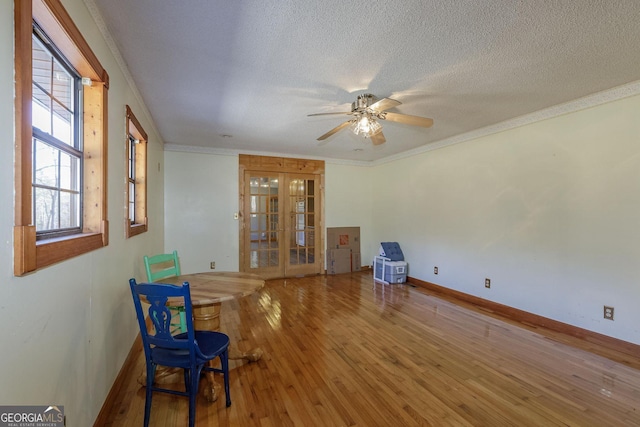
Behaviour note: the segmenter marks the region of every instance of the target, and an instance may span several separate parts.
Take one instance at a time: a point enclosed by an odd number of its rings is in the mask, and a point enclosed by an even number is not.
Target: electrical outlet
[[[210,269],[215,269],[216,267],[215,268],[215,263],[213,260],[210,264]]]
[[[485,288],[490,288],[491,286],[491,282],[489,278],[485,278]]]
[[[604,306],[604,319],[611,320],[613,321],[614,319],[614,307],[608,306]]]
[[[436,265],[434,268],[434,274],[437,275],[438,273],[438,268]]]

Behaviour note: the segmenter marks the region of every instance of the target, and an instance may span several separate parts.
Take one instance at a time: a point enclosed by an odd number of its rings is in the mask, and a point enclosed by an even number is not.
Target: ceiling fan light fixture
[[[386,139],[382,132],[382,126],[377,120],[385,120],[423,127],[427,128],[433,126],[433,120],[429,118],[389,112],[387,110],[398,106],[402,102],[388,98],[378,99],[370,94],[364,94],[358,96],[351,106],[352,111],[315,113],[307,116],[347,115],[354,117],[340,124],[316,139],[319,141],[324,141],[345,128],[349,127],[354,134],[362,136],[364,138],[370,138],[373,145],[378,145],[386,143]]]
[[[378,133],[382,130],[382,125],[369,115],[364,113],[362,116],[355,120],[351,126],[351,128],[354,134],[364,136],[362,137],[367,138]]]

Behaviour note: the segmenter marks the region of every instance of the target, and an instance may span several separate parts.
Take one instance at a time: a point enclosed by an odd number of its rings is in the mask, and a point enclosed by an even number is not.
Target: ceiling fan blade
[[[381,130],[380,132],[370,136],[371,142],[372,140],[373,145],[380,145],[386,142],[386,139],[383,134]]]
[[[385,120],[423,127],[431,127],[433,124],[433,119],[429,118],[415,116],[388,112],[383,114]]]
[[[370,109],[375,111],[382,112],[394,107],[401,105],[401,102],[388,98],[384,98],[380,100],[369,106]]]
[[[352,123],[352,121],[347,121],[343,123],[332,129],[328,132],[316,139],[319,141],[324,140],[329,137],[346,127]]]
[[[353,112],[331,112],[329,113],[319,113],[309,114],[306,116],[315,116],[332,115],[348,115],[352,113]]]

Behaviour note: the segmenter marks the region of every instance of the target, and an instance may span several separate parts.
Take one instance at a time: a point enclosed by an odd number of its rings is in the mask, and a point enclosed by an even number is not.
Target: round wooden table
[[[264,280],[255,274],[235,272],[204,272],[202,273],[187,274],[161,279],[158,283],[177,284],[189,282],[195,329],[201,330],[220,331],[220,310],[222,302],[250,295],[264,287]],[[158,370],[155,380],[159,384],[165,384],[177,382],[183,379],[181,370],[167,369],[162,371]],[[263,353],[260,348],[253,349],[247,352],[242,353],[230,347],[229,354],[229,359],[244,359],[248,361],[256,361],[260,359]],[[206,372],[208,383],[205,389],[205,395],[209,402],[216,401],[220,388],[213,380],[213,372]],[[170,299],[166,305],[173,306],[182,306],[182,301],[177,302]]]

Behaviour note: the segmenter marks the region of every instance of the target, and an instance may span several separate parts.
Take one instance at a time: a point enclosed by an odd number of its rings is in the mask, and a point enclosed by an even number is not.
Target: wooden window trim
[[[14,275],[19,276],[47,266],[108,245],[107,194],[107,100],[109,77],[59,0],[14,0],[15,40],[15,135],[15,182]],[[83,193],[83,234],[36,242],[36,231],[32,219],[32,123],[31,119],[32,79],[32,33],[34,19],[82,76],[91,78],[93,85],[83,87],[83,153],[84,182]]]
[[[125,221],[126,237],[129,238],[143,233],[148,230],[147,205],[147,144],[148,138],[146,133],[138,120],[128,105],[126,105],[126,112],[127,124],[126,139],[131,135],[140,141],[135,148],[136,157],[135,166],[136,167],[135,176],[136,197],[135,202],[135,222],[131,223],[129,216],[129,185],[126,186],[126,204]],[[125,161],[128,161],[128,150],[125,150]],[[128,170],[128,163],[125,170]],[[127,173],[127,182],[128,180],[128,172]]]

